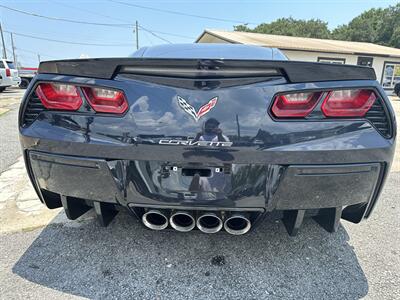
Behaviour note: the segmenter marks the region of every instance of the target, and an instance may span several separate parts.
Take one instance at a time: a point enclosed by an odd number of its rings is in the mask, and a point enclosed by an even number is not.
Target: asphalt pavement
[[[4,171],[20,157],[21,153],[18,134],[18,111],[20,100],[25,90],[15,89],[8,89],[0,94],[0,109],[2,106],[7,107],[7,111],[0,115],[0,173]]]
[[[242,236],[232,236],[222,232],[214,235],[197,232],[179,233],[172,231],[157,232],[145,229],[134,219],[124,213],[118,215],[108,228],[102,228],[93,220],[56,225],[51,224],[40,230],[10,234],[0,235],[0,299],[69,299],[73,296],[96,299],[308,299],[400,299],[400,256],[399,233],[400,197],[398,190],[400,183],[400,173],[391,173],[379,205],[371,220],[356,225],[343,221],[337,233],[329,234],[311,220],[306,220],[297,237],[289,237],[281,222],[266,222],[249,234]]]

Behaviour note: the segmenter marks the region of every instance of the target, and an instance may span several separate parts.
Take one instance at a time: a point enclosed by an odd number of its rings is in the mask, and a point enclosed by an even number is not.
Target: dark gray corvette
[[[93,207],[101,224],[107,225],[122,207],[127,209],[148,227],[157,230],[169,228],[185,232],[196,228],[208,234],[222,229],[232,234],[243,234],[265,218],[281,218],[290,235],[296,234],[304,218],[309,216],[331,233],[337,229],[340,218],[356,223],[370,215],[378,199],[393,158],[396,132],[394,113],[383,90],[376,80],[373,69],[364,67],[288,61],[278,50],[239,45],[216,45],[195,44],[161,46],[141,49],[130,58],[69,60],[42,62],[38,74],[31,83],[21,105],[19,119],[20,138],[29,176],[41,200],[50,208],[64,207],[68,218],[75,219]]]

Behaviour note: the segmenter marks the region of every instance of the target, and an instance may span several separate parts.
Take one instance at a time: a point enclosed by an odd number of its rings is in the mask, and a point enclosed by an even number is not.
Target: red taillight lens
[[[6,71],[6,76],[9,77],[11,76],[11,71],[8,67],[5,71]]]
[[[325,116],[330,117],[363,117],[371,107],[377,98],[375,93],[371,90],[359,89],[349,89],[347,90],[338,90],[329,92],[322,105],[321,109]]]
[[[128,109],[128,103],[124,94],[122,91],[115,90],[102,88],[82,87],[83,90],[86,97],[93,109],[97,112],[107,113],[122,114]]]
[[[280,118],[294,118],[305,117],[314,109],[318,102],[321,96],[322,92],[307,92],[303,93],[296,93],[279,95],[275,97],[272,108],[271,110],[275,117]]]
[[[47,83],[40,83],[36,89],[36,93],[39,98],[43,104],[47,109],[66,110],[78,110],[82,104],[82,99],[79,92],[75,86],[69,84]]]

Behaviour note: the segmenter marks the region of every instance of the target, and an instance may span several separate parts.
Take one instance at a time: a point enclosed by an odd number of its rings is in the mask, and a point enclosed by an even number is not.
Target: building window
[[[318,62],[326,63],[339,64],[345,64],[345,61],[347,61],[343,58],[336,58],[322,57],[318,57]]]
[[[372,67],[373,61],[373,57],[371,57],[359,56],[357,60],[357,65]]]
[[[396,83],[400,82],[400,63],[386,62],[385,61],[382,79],[382,86],[385,88],[389,89],[393,89]]]

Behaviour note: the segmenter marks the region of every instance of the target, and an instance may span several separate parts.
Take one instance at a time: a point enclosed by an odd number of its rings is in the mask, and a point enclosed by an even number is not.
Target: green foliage
[[[363,13],[355,18],[347,25],[342,25],[332,31],[331,37],[334,39],[355,41],[364,42],[371,42],[375,43],[379,42],[378,36],[382,21],[384,18],[385,11],[381,9],[372,9]]]
[[[252,32],[252,29],[248,28],[247,25],[236,25],[238,26],[234,26],[234,31],[247,32]]]
[[[235,31],[240,31],[273,34],[278,35],[297,36],[315,38],[329,38],[330,32],[327,26],[327,23],[317,19],[305,20],[298,20],[291,18],[280,18],[273,22],[269,23],[263,23],[259,25],[253,29],[248,28],[246,25],[241,25],[233,27]]]
[[[234,27],[235,31],[253,32],[271,34],[293,36],[316,38],[354,41],[365,42],[370,42],[400,48],[400,2],[396,5],[383,9],[371,9],[363,13],[356,17],[347,24],[339,26],[332,31],[328,30],[327,23],[318,19],[304,20],[298,20],[291,18],[281,18],[269,23],[263,23],[252,29],[245,25],[239,25]]]

